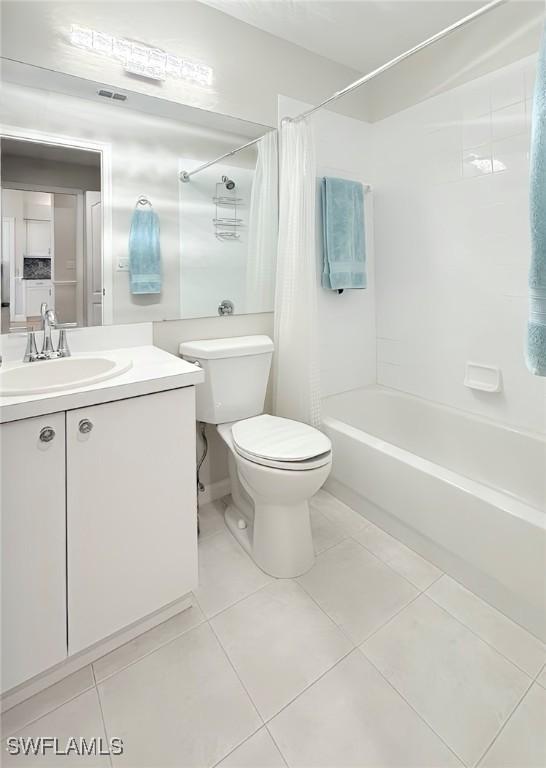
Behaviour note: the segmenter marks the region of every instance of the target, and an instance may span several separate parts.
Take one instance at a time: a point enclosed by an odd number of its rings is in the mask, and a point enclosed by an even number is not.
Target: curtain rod
[[[294,117],[284,116],[281,121],[281,125],[284,121],[298,122],[308,117],[331,103],[344,96],[380,75],[416,53],[435,43],[483,15],[496,8],[508,2],[508,0],[492,0],[492,1],[437,33],[410,49],[401,54],[355,81],[326,99],[316,106]],[[240,151],[257,143],[264,136],[261,136],[233,150],[190,171],[181,171],[179,175],[180,181],[184,183],[189,182],[192,176],[218,162],[231,156]]]
[[[418,52],[438,41],[499,6],[504,4],[509,0],[494,0],[437,33],[360,78],[315,106],[294,117],[284,116],[281,121],[298,122],[308,117],[324,107],[349,93]]]
[[[201,165],[189,172],[187,171],[181,171],[179,174],[180,181],[185,183],[190,181],[190,177],[199,172],[222,160],[231,156],[238,152],[255,144],[264,137],[260,136],[231,151],[226,153],[215,159]],[[270,132],[266,132],[265,136]]]

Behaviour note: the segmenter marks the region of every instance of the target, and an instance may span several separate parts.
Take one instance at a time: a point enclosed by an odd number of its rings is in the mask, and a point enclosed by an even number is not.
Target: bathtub
[[[323,427],[333,444],[333,467],[326,488],[346,503],[401,540],[541,639],[546,640],[546,436],[521,431],[390,389],[375,387],[355,390],[323,399]]]

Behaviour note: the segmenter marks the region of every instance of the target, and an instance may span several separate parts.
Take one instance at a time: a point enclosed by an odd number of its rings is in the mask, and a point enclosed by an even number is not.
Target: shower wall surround
[[[533,56],[431,99],[373,125],[376,166],[374,204],[377,310],[377,379],[380,384],[524,428],[546,432],[546,381],[530,375],[524,364],[524,340],[527,312],[527,274],[530,250],[528,213],[530,120],[532,90],[536,60]],[[501,367],[504,391],[497,394],[478,393],[463,386],[466,361]]]
[[[321,258],[320,221],[317,215],[317,237],[316,241],[321,390],[323,397],[375,383],[376,377],[375,352],[375,304],[373,226],[373,191],[365,194],[365,214],[366,222],[368,287],[364,290],[348,290],[341,295],[320,288]],[[371,141],[373,128],[370,124],[329,111],[321,111],[311,119],[314,129],[317,170],[317,180],[324,176],[335,176],[360,181],[364,184],[371,183],[373,152]],[[283,96],[279,96],[279,117],[299,114],[311,105]],[[321,209],[317,202],[317,213]],[[317,196],[320,190],[317,182]]]

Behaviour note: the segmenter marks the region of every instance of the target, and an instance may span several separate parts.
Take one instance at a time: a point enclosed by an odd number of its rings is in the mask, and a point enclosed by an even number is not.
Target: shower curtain
[[[286,121],[281,125],[280,144],[280,201],[275,303],[275,336],[274,405],[276,414],[315,425],[321,424],[318,350],[317,273],[315,243],[315,225],[316,171],[312,130],[307,121],[292,122]]]
[[[246,312],[260,312],[269,311],[273,308],[275,268],[278,230],[278,186],[277,182],[278,172],[277,139],[276,131],[271,131],[263,136],[257,144],[257,161],[251,195],[249,216],[247,269],[246,278]]]

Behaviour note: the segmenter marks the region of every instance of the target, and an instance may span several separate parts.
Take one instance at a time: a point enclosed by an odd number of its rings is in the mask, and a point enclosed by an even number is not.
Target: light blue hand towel
[[[527,348],[527,366],[534,375],[546,376],[546,24],[545,26],[542,45],[539,57],[534,96],[531,147],[530,182],[530,210],[532,251],[529,275],[529,314]]]
[[[323,228],[323,258],[322,287],[335,290],[367,287],[364,218],[364,191],[361,183],[344,179],[324,177],[321,183],[322,224]]]
[[[157,294],[161,292],[160,236],[159,219],[153,208],[140,209],[137,207],[133,214],[129,239],[129,255],[130,289],[132,294]]]

